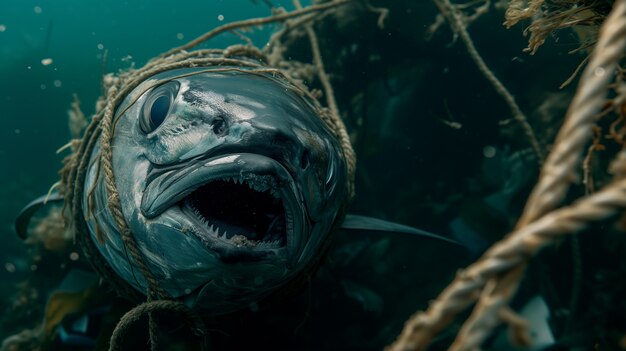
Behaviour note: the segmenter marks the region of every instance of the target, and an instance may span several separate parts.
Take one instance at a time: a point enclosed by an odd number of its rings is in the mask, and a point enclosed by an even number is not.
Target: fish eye
[[[146,133],[150,133],[159,127],[166,119],[171,109],[172,104],[178,92],[180,85],[177,81],[171,81],[156,88],[150,93],[145,102],[142,109],[142,115],[140,119],[140,128]]]

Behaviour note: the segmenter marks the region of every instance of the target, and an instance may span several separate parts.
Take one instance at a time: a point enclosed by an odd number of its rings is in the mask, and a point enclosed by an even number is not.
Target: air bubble
[[[16,267],[13,263],[9,262],[5,264],[5,268],[7,272],[12,273],[14,273],[16,271]]]
[[[485,146],[483,149],[483,153],[484,157],[489,158],[490,158],[494,157],[496,153],[496,149],[492,146]]]

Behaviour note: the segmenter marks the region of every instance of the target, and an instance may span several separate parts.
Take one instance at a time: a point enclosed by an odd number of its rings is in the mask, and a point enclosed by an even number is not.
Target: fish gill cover
[[[456,5],[445,0],[380,2],[354,1],[321,2],[330,10],[288,19],[282,25],[244,26],[203,45],[223,49],[235,43],[234,56],[267,57],[273,68],[283,70],[326,106],[344,121],[359,161],[355,177],[356,198],[349,210],[391,219],[450,236],[463,243],[467,251],[398,236],[338,235],[322,264],[289,294],[280,295],[268,305],[251,303],[240,312],[201,319],[185,304],[168,305],[180,314],[160,310],[163,295],[155,294],[155,305],[140,305],[139,312],[149,312],[150,334],[143,322],[131,323],[140,313],[118,319],[133,307],[110,289],[116,277],[99,282],[82,274],[94,263],[73,241],[72,220],[54,209],[31,228],[26,251],[8,230],[3,279],[5,301],[3,349],[128,348],[146,347],[147,338],[167,349],[194,349],[201,338],[204,347],[236,349],[261,345],[283,349],[427,349],[468,349],[507,350],[515,347],[576,349],[623,348],[625,338],[623,312],[624,241],[618,213],[624,207],[623,162],[623,71],[618,64],[624,49],[624,1],[482,1]],[[154,2],[122,6],[36,3],[5,4],[0,19],[4,82],[3,142],[0,152],[5,160],[2,211],[5,228],[10,228],[14,212],[55,183],[53,151],[67,142],[65,107],[74,99],[70,117],[77,132],[97,97],[96,120],[114,100],[110,89],[158,55],[211,27],[204,18],[213,18],[213,27],[230,21],[240,9],[251,9],[241,19],[270,14],[282,16],[278,3],[242,1],[204,10]],[[263,50],[272,32],[283,35],[279,61],[250,47],[253,42]],[[84,19],[89,14],[112,18],[112,27],[95,33],[94,24]],[[109,346],[108,338],[116,325],[123,331]],[[20,34],[32,46],[29,53],[18,44]],[[474,264],[454,275],[457,268],[482,255]],[[105,46],[98,33],[114,33]],[[104,77],[103,92],[96,83],[106,71],[115,73]],[[80,18],[70,32],[62,23]],[[127,298],[138,290],[116,290]],[[155,25],[137,13],[155,16]],[[64,150],[77,150],[80,144],[75,141]],[[512,333],[493,328],[507,324]],[[476,302],[472,315],[462,314]]]

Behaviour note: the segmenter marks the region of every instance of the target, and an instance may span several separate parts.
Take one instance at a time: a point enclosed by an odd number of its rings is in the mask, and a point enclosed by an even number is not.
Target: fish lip
[[[209,237],[204,233],[199,233],[198,225],[194,225],[191,231],[198,236],[208,248],[216,252],[224,260],[231,260],[227,258],[233,256],[254,261],[284,255],[288,266],[295,264],[297,246],[296,233],[304,233],[305,219],[303,201],[292,176],[282,164],[270,157],[251,153],[231,153],[193,161],[185,167],[175,169],[165,172],[150,180],[145,189],[142,199],[140,209],[144,217],[148,219],[154,219],[173,207],[177,206],[189,195],[199,188],[214,181],[236,179],[246,182],[259,176],[270,177],[274,180],[275,190],[282,200],[286,221],[286,241],[285,246],[278,248],[262,248],[242,247]],[[184,211],[181,212],[193,223],[198,224],[197,220]]]

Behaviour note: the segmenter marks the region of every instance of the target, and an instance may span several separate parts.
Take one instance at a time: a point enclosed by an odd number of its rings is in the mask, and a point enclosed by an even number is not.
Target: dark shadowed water
[[[519,129],[499,123],[511,118],[510,111],[470,60],[461,42],[454,42],[445,24],[429,41],[425,33],[437,14],[434,4],[424,0],[371,1],[391,9],[386,29],[376,28],[375,19],[360,27],[334,28],[320,38],[337,97],[355,142],[358,157],[357,196],[350,211],[396,221],[460,240],[468,249],[462,252],[442,245],[399,239],[376,237],[353,243],[346,238],[337,258],[361,255],[360,262],[352,266],[334,262],[332,278],[320,284],[318,290],[347,295],[354,304],[326,313],[322,319],[313,319],[303,340],[313,340],[330,329],[346,331],[328,336],[353,340],[358,349],[380,348],[399,332],[402,320],[435,296],[436,292],[450,280],[456,269],[484,250],[486,246],[510,230],[536,177],[536,162],[528,154],[528,144]],[[79,97],[84,113],[91,114],[99,93],[102,73],[143,64],[149,59],[226,22],[271,14],[266,3],[242,0],[163,1],[0,0],[0,270],[0,301],[13,299],[17,284],[33,273],[24,243],[17,238],[12,224],[22,205],[46,192],[57,181],[62,157],[54,152],[69,141],[67,114],[74,93]],[[541,143],[547,143],[555,132],[553,120],[563,115],[573,89],[557,89],[578,64],[580,57],[566,53],[578,45],[574,34],[567,32],[533,56],[522,52],[527,42],[520,25],[508,30],[502,27],[503,11],[493,8],[470,28],[477,47],[499,78],[507,85],[538,131]],[[268,26],[245,34],[262,47],[276,26]],[[213,39],[206,47],[222,48],[243,40],[229,33]],[[0,326],[0,336],[16,332],[9,317]],[[362,317],[363,326],[349,318],[349,328],[339,315],[353,313]],[[9,315],[11,304],[0,302],[0,308]],[[369,333],[373,339],[371,344],[361,338]],[[366,288],[360,281],[362,275],[368,275]],[[339,56],[342,47],[352,54]],[[273,2],[291,9],[292,4]],[[332,349],[331,342],[318,344]]]

